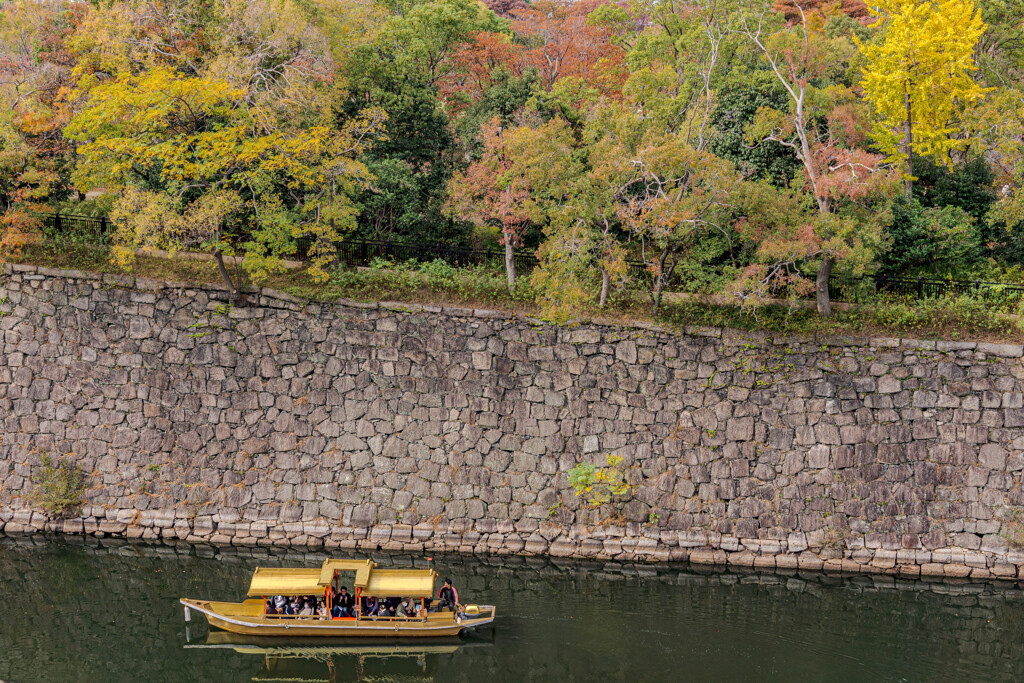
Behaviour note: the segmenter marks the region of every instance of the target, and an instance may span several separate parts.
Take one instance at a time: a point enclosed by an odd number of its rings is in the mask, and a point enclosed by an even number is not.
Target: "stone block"
[[[981,446],[979,454],[979,462],[982,466],[998,470],[1003,470],[1006,465],[1006,451],[1002,446],[992,443],[987,443]]]
[[[900,380],[890,375],[884,375],[877,380],[877,391],[881,394],[895,394],[902,390],[902,385]]]
[[[631,340],[627,340],[618,343],[615,347],[615,356],[617,360],[630,365],[637,362],[637,348],[635,342]]]
[[[727,421],[726,438],[729,441],[748,441],[752,439],[754,435],[754,422],[753,418],[748,417],[746,418],[734,418]]]
[[[1020,358],[1024,353],[1024,346],[1017,344],[1006,344],[978,343],[976,349],[978,352],[1005,358]]]

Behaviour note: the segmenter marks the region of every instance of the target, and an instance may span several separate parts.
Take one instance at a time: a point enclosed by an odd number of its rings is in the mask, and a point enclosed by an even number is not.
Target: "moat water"
[[[1014,584],[905,581],[884,577],[832,577],[820,574],[732,572],[686,567],[627,566],[517,558],[482,558],[436,555],[429,564],[453,579],[463,599],[499,605],[496,626],[463,639],[405,645],[394,642],[242,642],[208,630],[202,618],[186,625],[178,597],[239,600],[256,566],[316,566],[327,554],[314,552],[218,549],[205,546],[139,544],[107,539],[0,539],[0,681],[11,683],[94,681],[98,682],[221,681],[629,681],[1011,681],[1024,679],[1024,590]],[[425,556],[373,554],[379,565],[428,566]]]

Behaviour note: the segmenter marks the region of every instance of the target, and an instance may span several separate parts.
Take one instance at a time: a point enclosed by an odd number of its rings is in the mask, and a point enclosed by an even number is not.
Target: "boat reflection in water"
[[[331,682],[364,681],[415,682],[435,680],[440,661],[467,647],[490,647],[492,642],[455,637],[414,641],[382,640],[374,642],[364,638],[346,640],[303,638],[283,640],[279,637],[249,636],[220,631],[210,631],[205,638],[185,643],[185,649],[229,649],[241,654],[263,657],[263,665],[252,677],[252,681]]]

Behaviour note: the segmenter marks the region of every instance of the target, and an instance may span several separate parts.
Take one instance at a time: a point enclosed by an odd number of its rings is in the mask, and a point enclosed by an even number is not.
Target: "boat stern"
[[[470,630],[493,623],[496,615],[496,607],[492,605],[467,605],[457,618],[458,623],[462,626],[462,630]]]

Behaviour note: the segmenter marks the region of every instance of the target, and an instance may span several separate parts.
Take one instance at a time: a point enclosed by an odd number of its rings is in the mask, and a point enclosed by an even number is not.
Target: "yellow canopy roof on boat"
[[[433,570],[374,569],[370,574],[368,583],[363,589],[363,594],[374,596],[407,597],[433,597],[433,584],[438,574]]]
[[[431,597],[437,573],[433,570],[393,569],[378,569],[371,560],[329,560],[324,561],[320,569],[290,568],[257,568],[252,578],[248,592],[248,596],[293,595],[319,595],[330,584],[336,571],[355,572],[353,588],[361,588],[363,594],[392,597]]]
[[[320,584],[321,569],[265,568],[257,568],[252,578],[248,592],[248,596],[284,595],[288,596],[301,595],[316,595],[323,592],[323,588]]]

